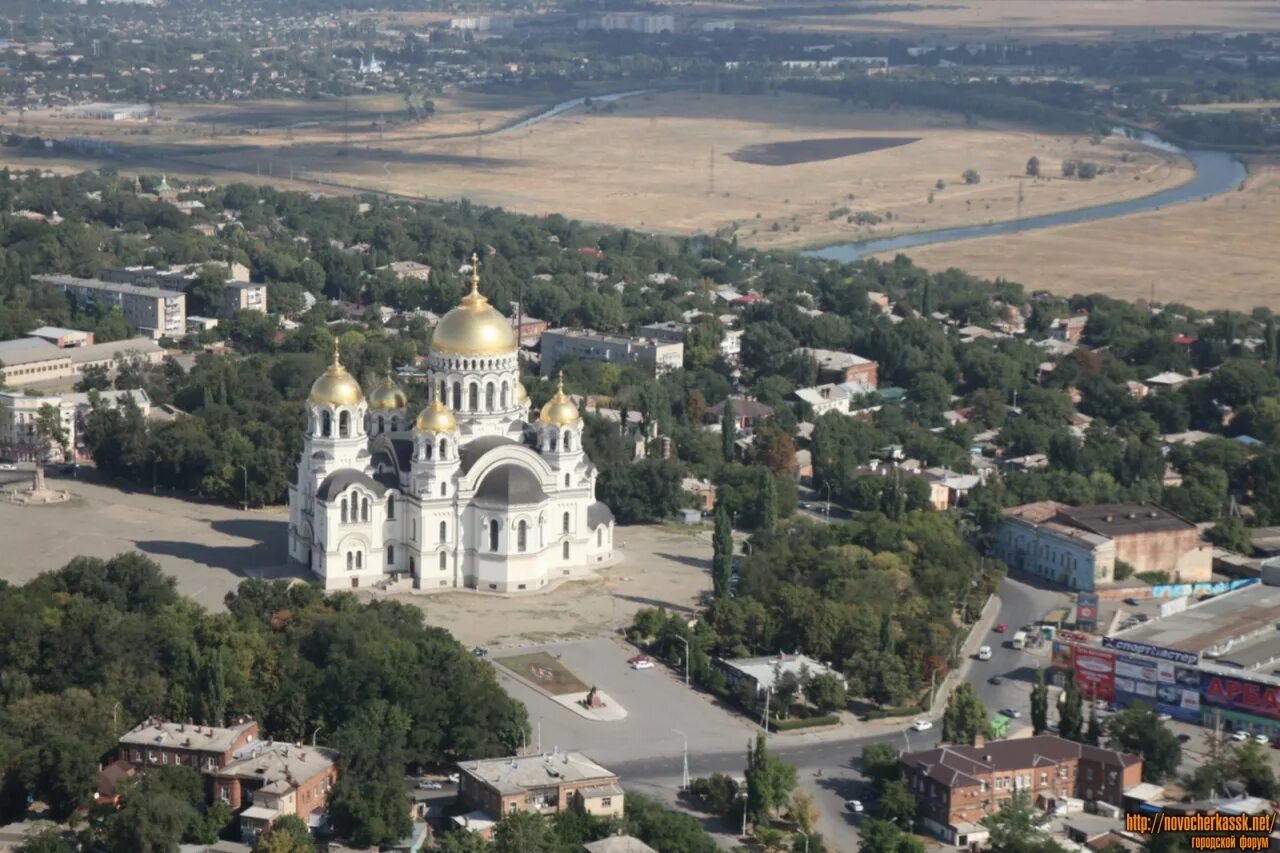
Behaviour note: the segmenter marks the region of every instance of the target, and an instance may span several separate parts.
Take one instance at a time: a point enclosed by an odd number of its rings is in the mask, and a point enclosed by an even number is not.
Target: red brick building
[[[208,775],[230,763],[236,751],[257,740],[259,731],[258,722],[243,716],[237,719],[231,727],[220,727],[171,722],[153,718],[145,721],[119,738],[119,757],[137,766],[175,765],[192,767]]]
[[[1123,793],[1141,783],[1142,765],[1141,757],[1065,740],[1052,734],[963,746],[943,746],[936,749],[904,754],[899,759],[904,781],[917,800],[918,814],[925,826],[954,845],[963,846],[987,838],[981,819],[1000,810],[1017,792],[1028,792],[1032,802],[1044,806],[1057,799],[1074,798],[1123,806]]]
[[[232,811],[240,814],[242,838],[247,844],[267,830],[276,819],[287,814],[295,815],[305,824],[314,827],[324,823],[328,793],[337,780],[337,752],[326,748],[268,741],[259,741],[240,750],[232,761],[213,774],[213,796],[226,802]]]
[[[813,359],[817,363],[819,383],[859,383],[874,389],[878,387],[878,365],[875,361],[847,352],[815,348],[799,347],[795,352]]]

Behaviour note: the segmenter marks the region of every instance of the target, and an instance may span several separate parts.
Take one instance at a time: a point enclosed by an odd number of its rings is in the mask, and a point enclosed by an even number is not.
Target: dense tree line
[[[525,708],[502,692],[490,668],[465,651],[445,630],[425,626],[419,609],[391,602],[362,603],[347,594],[326,595],[312,586],[247,580],[227,598],[228,612],[210,614],[176,593],[173,580],[139,554],[124,554],[108,560],[81,557],[22,586],[0,585],[0,620],[8,627],[0,647],[0,818],[20,818],[30,798],[46,802],[56,819],[91,801],[98,764],[123,732],[150,715],[222,723],[244,713],[261,721],[264,735],[290,741],[308,740],[319,728],[341,752],[341,779],[330,798],[334,824],[345,836],[368,843],[394,842],[409,832],[402,777],[406,767],[512,753],[528,733]],[[169,777],[144,776],[124,796],[124,809],[103,814],[87,831],[104,833],[110,851],[139,851],[135,833],[174,840],[208,835],[208,816],[177,767]]]

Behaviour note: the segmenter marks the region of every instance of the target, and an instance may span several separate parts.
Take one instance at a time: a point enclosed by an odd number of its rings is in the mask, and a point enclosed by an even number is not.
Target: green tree
[[[795,768],[778,758],[769,754],[764,733],[758,733],[754,748],[749,748],[746,772],[747,794],[747,809],[751,821],[758,826],[767,826],[775,813],[789,802],[797,783],[797,773]]]
[[[1251,535],[1247,527],[1241,519],[1233,515],[1223,519],[1207,531],[1206,536],[1209,541],[1218,546],[1246,556],[1251,556],[1254,550]]]
[[[1069,740],[1081,740],[1084,722],[1083,715],[1083,699],[1073,677],[1069,675],[1067,685],[1059,699],[1059,736]]]
[[[555,853],[557,845],[545,819],[536,812],[520,810],[503,816],[494,830],[493,846],[495,853]]]
[[[438,847],[439,853],[484,853],[493,849],[493,845],[478,834],[461,828],[448,833],[440,839]]]
[[[715,842],[702,827],[698,820],[691,815],[674,812],[636,794],[628,794],[625,803],[624,827],[627,832],[655,849],[668,853],[715,853],[717,847]]]
[[[726,463],[732,462],[735,456],[735,445],[737,434],[736,416],[734,412],[733,399],[730,397],[725,400],[721,423],[721,449],[722,461]]]
[[[1265,750],[1257,742],[1250,741],[1235,746],[1229,767],[1232,776],[1242,782],[1250,795],[1266,799],[1275,798],[1277,791],[1277,784],[1270,760]]]
[[[404,797],[403,774],[406,763],[406,737],[410,727],[410,720],[404,709],[381,700],[376,700],[361,707],[354,717],[335,733],[335,742],[339,750],[339,780],[329,797],[329,810],[336,831],[359,846],[395,843],[409,833],[411,825]]]
[[[714,519],[712,576],[714,593],[717,599],[728,596],[733,569],[733,554],[734,546],[731,524],[728,511],[723,501],[719,501],[716,507]]]
[[[1031,721],[1034,734],[1042,734],[1048,730],[1048,693],[1043,669],[1037,668],[1030,699]]]
[[[832,672],[822,672],[812,677],[805,689],[805,698],[819,713],[830,714],[846,706],[847,700],[845,684]]]
[[[1049,837],[1042,828],[1043,814],[1032,803],[1026,791],[1019,791],[1009,798],[997,813],[983,818],[981,822],[990,832],[989,845],[993,853],[1024,853],[1024,851],[1043,850],[1043,845],[1049,842]]]
[[[944,713],[942,738],[946,743],[972,745],[978,736],[990,737],[990,725],[987,711],[972,684],[964,681],[951,693]]]
[[[859,829],[859,853],[924,853],[925,848],[923,842],[891,822],[882,820],[873,819],[865,822]]]
[[[1114,714],[1109,718],[1107,726],[1108,734],[1107,743],[1110,748],[1138,754],[1143,757],[1143,779],[1148,782],[1162,783],[1174,776],[1181,761],[1181,746],[1172,731],[1158,720],[1154,711],[1145,707],[1133,707]]]
[[[892,822],[904,829],[911,829],[917,813],[917,805],[915,797],[902,779],[884,783],[874,807],[875,818]]]
[[[765,532],[771,532],[778,524],[778,498],[776,480],[774,475],[766,470],[766,475],[764,479],[765,487],[761,500],[762,506],[762,522],[759,528]]]
[[[38,465],[43,464],[45,449],[51,445],[55,445],[59,448],[61,459],[66,461],[70,456],[69,438],[62,423],[60,410],[47,403],[41,405],[37,412],[35,427],[35,435],[39,446],[36,460]]]
[[[899,774],[898,751],[892,746],[888,744],[873,744],[864,748],[861,756],[860,767],[861,774],[870,781],[873,787],[878,791],[882,789],[885,783],[896,780]]]
[[[20,843],[15,849],[16,853],[73,853],[73,849],[70,843],[64,839],[61,829],[56,825],[51,824],[41,827],[33,832],[28,832]]]
[[[966,170],[962,173],[962,177],[966,184],[972,185],[980,183],[981,178],[978,172],[971,168]]]
[[[314,840],[307,826],[296,815],[286,814],[273,822],[269,831],[262,835],[254,846],[254,853],[314,853],[315,847]]]
[[[1025,170],[1028,177],[1039,177],[1041,174],[1041,166],[1039,158],[1035,156],[1033,156],[1028,159]]]

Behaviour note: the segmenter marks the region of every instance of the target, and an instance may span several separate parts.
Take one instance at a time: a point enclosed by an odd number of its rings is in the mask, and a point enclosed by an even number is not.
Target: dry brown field
[[[1280,30],[1280,5],[1271,0],[909,0],[903,3],[876,4],[904,8],[862,13],[851,11],[845,14],[828,3],[776,12],[777,6],[761,0],[745,4],[712,2],[691,4],[671,0],[672,10],[678,14],[710,19],[734,19],[777,30],[856,34],[862,36],[898,36],[971,42],[982,40],[1133,40],[1192,32],[1216,32],[1246,30]]]
[[[1230,308],[1247,311],[1256,306],[1280,307],[1280,158],[1250,158],[1250,173],[1242,190],[1153,212],[1033,232],[923,247],[906,252],[915,262],[932,269],[955,267],[986,277],[1002,276],[1033,289],[1044,289],[1066,295],[1097,292],[1124,299],[1152,298],[1162,302],[1178,302],[1204,308]]]

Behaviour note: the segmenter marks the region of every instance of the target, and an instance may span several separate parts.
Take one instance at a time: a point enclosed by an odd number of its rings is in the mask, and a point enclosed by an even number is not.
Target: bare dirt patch
[[[979,276],[1008,278],[1032,289],[1045,289],[1065,295],[1096,292],[1130,300],[1152,298],[1164,303],[1177,302],[1203,308],[1228,308],[1246,311],[1261,305],[1275,307],[1280,301],[1280,241],[1276,241],[1276,223],[1280,221],[1280,157],[1249,159],[1249,177],[1241,190],[1148,213],[1033,232],[916,248],[906,252],[914,261],[930,269],[960,268]]]
[[[747,146],[730,153],[729,157],[735,161],[770,166],[783,166],[828,160],[896,147],[919,141],[919,137],[845,137],[828,139],[812,139]]]
[[[555,695],[582,693],[588,691],[588,686],[578,678],[555,657],[544,651],[507,657],[493,658],[496,663],[514,672],[548,693]]]

